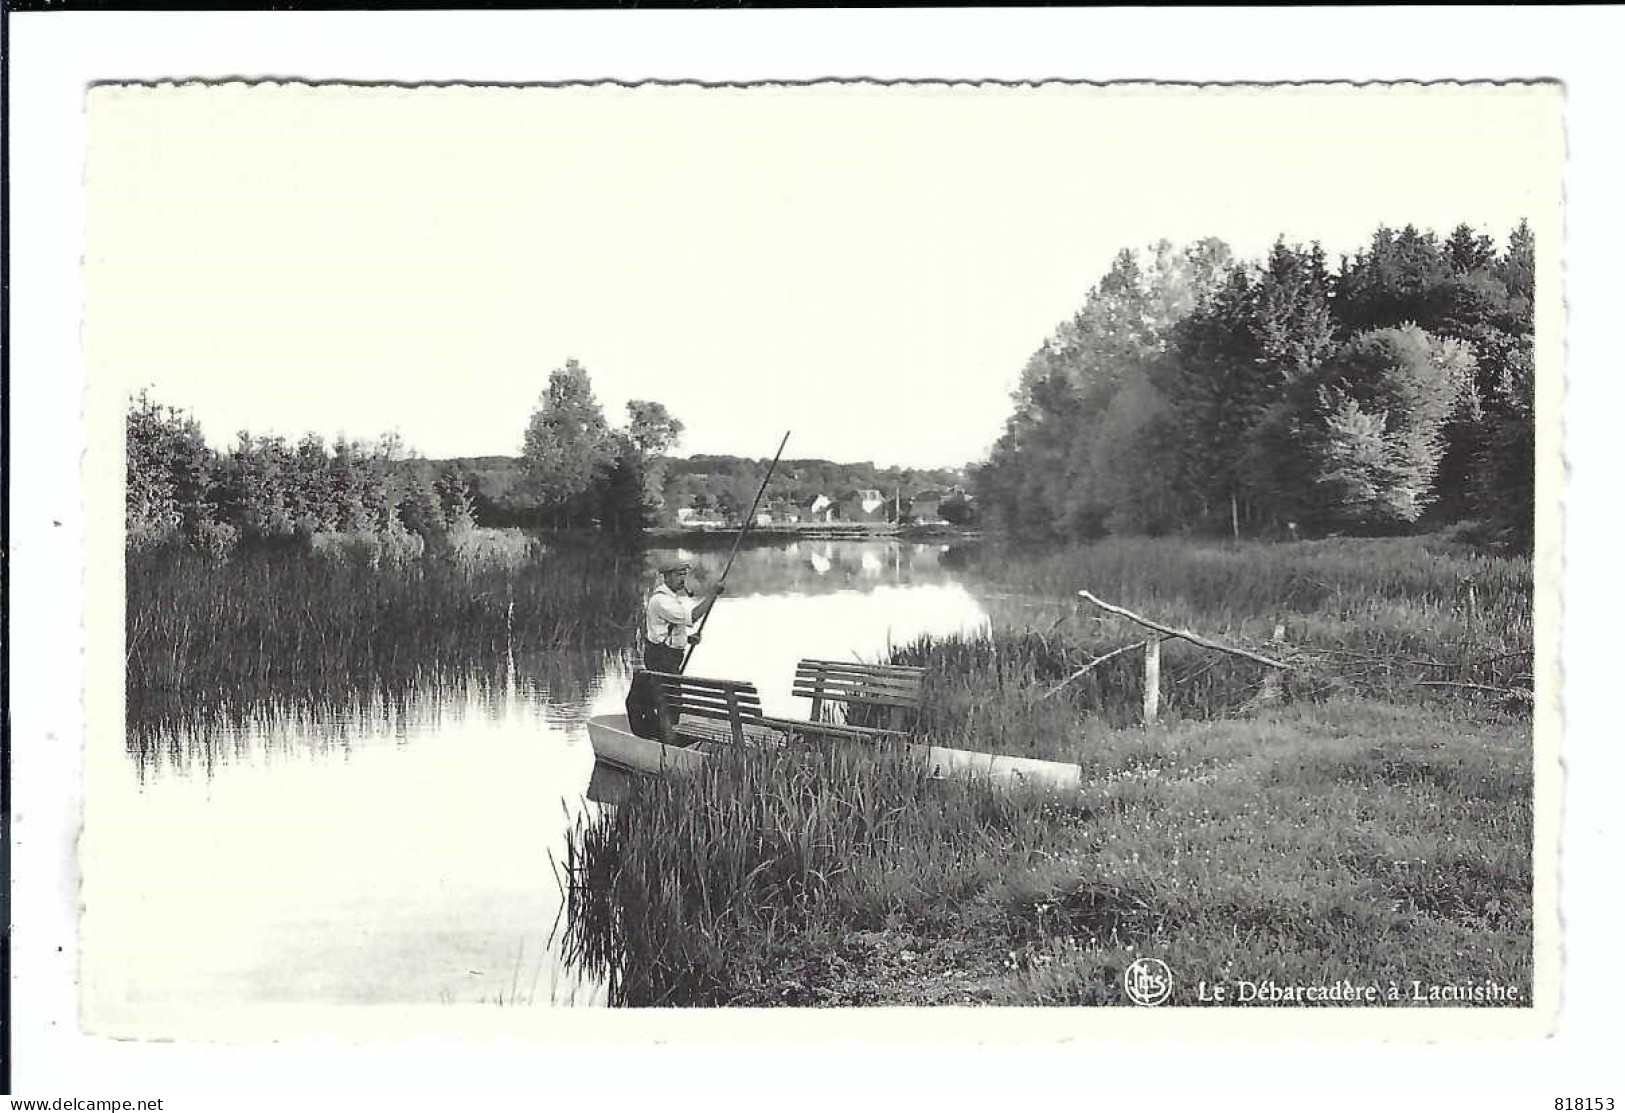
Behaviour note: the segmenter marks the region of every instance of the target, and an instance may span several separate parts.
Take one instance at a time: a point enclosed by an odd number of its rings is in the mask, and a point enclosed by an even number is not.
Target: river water
[[[594,1005],[605,1003],[605,986],[564,967],[547,943],[562,900],[550,859],[561,858],[567,827],[613,798],[615,776],[596,769],[583,721],[590,715],[621,711],[632,664],[629,652],[562,652],[542,659],[509,660],[499,674],[338,715],[256,721],[201,742],[178,736],[123,767],[97,800],[93,900],[87,903],[85,968],[92,999],[122,1016],[239,1005],[459,1004]],[[755,681],[768,713],[805,714],[789,693],[794,664],[802,657],[875,660],[890,643],[982,627],[995,604],[958,570],[949,545],[883,539],[758,543],[741,551],[689,672]],[[699,587],[715,582],[727,552],[656,549],[648,564],[677,552],[693,562]]]

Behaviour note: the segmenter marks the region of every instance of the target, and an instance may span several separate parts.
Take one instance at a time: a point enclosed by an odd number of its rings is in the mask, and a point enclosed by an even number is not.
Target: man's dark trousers
[[[670,674],[681,674],[685,655],[683,649],[668,646],[645,639],[643,661],[645,669]]]

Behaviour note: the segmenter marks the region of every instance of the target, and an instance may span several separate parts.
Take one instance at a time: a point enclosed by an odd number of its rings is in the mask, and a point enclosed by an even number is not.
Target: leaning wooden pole
[[[741,529],[734,542],[717,585],[719,589],[724,585],[740,546],[753,521],[758,507],[790,435],[790,431],[787,430],[772,460],[750,508],[746,515]],[[702,616],[696,632],[696,638],[702,633],[714,607],[715,599],[712,607]],[[691,643],[687,649],[680,671],[686,672],[687,666],[696,647],[696,643]]]
[[[1247,659],[1284,672],[1294,671],[1294,665],[1279,661],[1245,650],[1219,643],[1191,632],[1152,621],[1125,608],[1105,602],[1086,590],[1080,590],[1077,595],[1099,608],[1127,619],[1170,638],[1182,639],[1204,647]]]
[[[1144,679],[1142,717],[1146,725],[1154,722],[1159,714],[1161,665],[1160,644],[1165,639],[1182,639],[1204,647],[1259,663],[1274,670],[1266,679],[1266,690],[1274,689],[1278,693],[1283,674],[1293,670],[1293,666],[1252,652],[1216,642],[1189,631],[1158,623],[1125,608],[1103,601],[1087,590],[1079,590],[1079,596],[1099,608],[1127,619],[1155,633],[1143,643]],[[1275,640],[1279,641],[1284,634],[1284,627],[1277,626]],[[1107,658],[1103,657],[1085,667],[1085,671]]]

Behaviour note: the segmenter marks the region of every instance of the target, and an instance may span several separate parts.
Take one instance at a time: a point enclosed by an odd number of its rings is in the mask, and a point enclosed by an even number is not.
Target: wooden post
[[[1283,699],[1284,672],[1279,669],[1270,669],[1265,674],[1261,689],[1252,702],[1254,707],[1259,707],[1279,704]],[[1286,629],[1284,624],[1278,622],[1274,627],[1271,639],[1272,645],[1279,647],[1284,643]]]
[[[1475,582],[1469,577],[1464,581],[1466,601],[1464,645],[1460,675],[1462,681],[1472,681],[1473,662],[1476,652],[1477,604]]]
[[[1155,721],[1158,714],[1160,691],[1160,650],[1161,638],[1153,636],[1144,643],[1144,669],[1143,722],[1148,725]]]

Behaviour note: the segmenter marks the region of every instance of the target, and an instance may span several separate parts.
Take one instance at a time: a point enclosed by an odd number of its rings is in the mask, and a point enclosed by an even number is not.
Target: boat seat
[[[756,742],[772,732],[764,728],[759,693],[752,683],[649,671],[646,675],[656,684],[658,710],[664,743],[681,745],[684,740],[744,745],[747,740]]]
[[[732,744],[735,740],[731,724],[710,721],[697,717],[681,717],[674,727],[679,743],[691,743],[725,745]],[[758,746],[784,744],[788,737],[786,730],[770,727],[765,720],[759,722],[743,722],[742,737],[751,744]]]
[[[762,721],[769,726],[800,733],[855,738],[888,736],[908,733],[910,715],[917,717],[924,704],[924,667],[880,665],[805,658],[797,663],[791,695],[811,699],[809,720],[766,718]],[[841,706],[849,717],[853,709],[877,709],[886,725],[882,726],[863,726],[825,721],[828,706]]]

